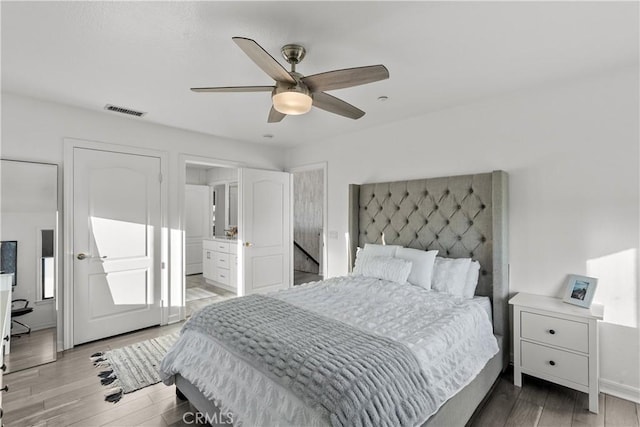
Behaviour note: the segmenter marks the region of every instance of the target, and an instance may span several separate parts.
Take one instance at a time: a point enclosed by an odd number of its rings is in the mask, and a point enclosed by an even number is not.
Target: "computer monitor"
[[[16,286],[17,280],[17,241],[0,241],[0,271],[4,274],[13,274],[12,286]]]

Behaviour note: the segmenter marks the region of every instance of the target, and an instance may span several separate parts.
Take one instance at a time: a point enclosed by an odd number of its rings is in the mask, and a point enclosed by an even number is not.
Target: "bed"
[[[470,299],[452,298],[414,286],[360,276],[335,278],[266,296],[251,296],[242,300],[242,316],[237,305],[220,306],[208,315],[207,322],[194,320],[163,361],[162,370],[166,383],[175,382],[178,390],[200,411],[215,417],[230,411],[230,420],[245,425],[342,425],[353,407],[369,405],[362,425],[395,425],[399,420],[408,425],[464,425],[487,394],[502,370],[507,366],[508,349],[507,212],[507,178],[505,172],[495,171],[491,173],[385,183],[351,185],[349,189],[350,268],[354,265],[356,248],[368,244],[383,243],[424,250],[438,250],[440,255],[450,258],[474,258],[482,265],[475,297]],[[376,376],[372,381],[394,390],[375,404],[342,398],[317,397],[315,382],[322,383],[333,374],[309,371],[300,384],[287,376],[295,369],[295,376],[309,367],[299,365],[294,356],[285,361],[269,356],[278,352],[260,337],[244,337],[238,314],[253,325],[275,325],[286,330],[283,340],[309,341],[324,358],[345,359],[331,352],[342,348],[349,357],[363,349],[387,359],[377,375],[391,369],[401,385],[387,385]],[[411,366],[406,375],[396,370],[394,363]],[[410,407],[385,412],[384,406],[394,405]],[[343,383],[330,383],[331,390],[341,390]],[[262,306],[270,307],[266,314],[253,309]],[[414,356],[404,360],[405,347]],[[256,359],[269,368],[260,371]],[[381,414],[399,419],[375,418]],[[440,357],[450,364],[436,364]],[[363,386],[354,380],[356,390]],[[422,384],[430,383],[428,391]]]

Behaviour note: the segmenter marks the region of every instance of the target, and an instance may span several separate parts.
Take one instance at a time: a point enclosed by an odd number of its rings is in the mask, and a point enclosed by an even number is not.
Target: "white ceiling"
[[[77,2],[2,2],[2,90],[100,111],[109,103],[149,112],[142,120],[239,140],[288,146],[303,144],[512,91],[638,63],[638,3],[526,2]],[[253,38],[280,61],[280,47],[287,43],[302,43],[307,49],[307,56],[297,70],[306,75],[336,69],[377,64],[386,64],[391,76],[389,80],[330,92],[368,112],[362,119],[354,121],[316,109],[304,116],[288,117],[276,124],[265,123],[270,105],[270,93],[197,94],[188,90],[193,86],[268,85],[273,83],[231,40],[232,35]],[[376,101],[381,94],[390,97],[386,102]],[[274,134],[269,140],[263,134]]]

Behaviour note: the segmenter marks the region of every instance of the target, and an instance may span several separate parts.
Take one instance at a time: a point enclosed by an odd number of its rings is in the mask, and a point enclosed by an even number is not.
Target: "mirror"
[[[229,184],[229,227],[237,227],[238,223],[238,182],[233,182]]]
[[[5,273],[13,274],[11,288],[10,340],[5,349],[6,372],[13,372],[56,360],[57,344],[57,269],[58,213],[58,165],[2,159],[0,166],[0,228],[1,254],[0,269]]]

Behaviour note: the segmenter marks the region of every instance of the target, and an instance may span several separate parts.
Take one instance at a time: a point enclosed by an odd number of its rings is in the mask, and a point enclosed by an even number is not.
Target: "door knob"
[[[253,244],[249,242],[245,242],[244,245],[245,247],[249,247],[253,246]]]

